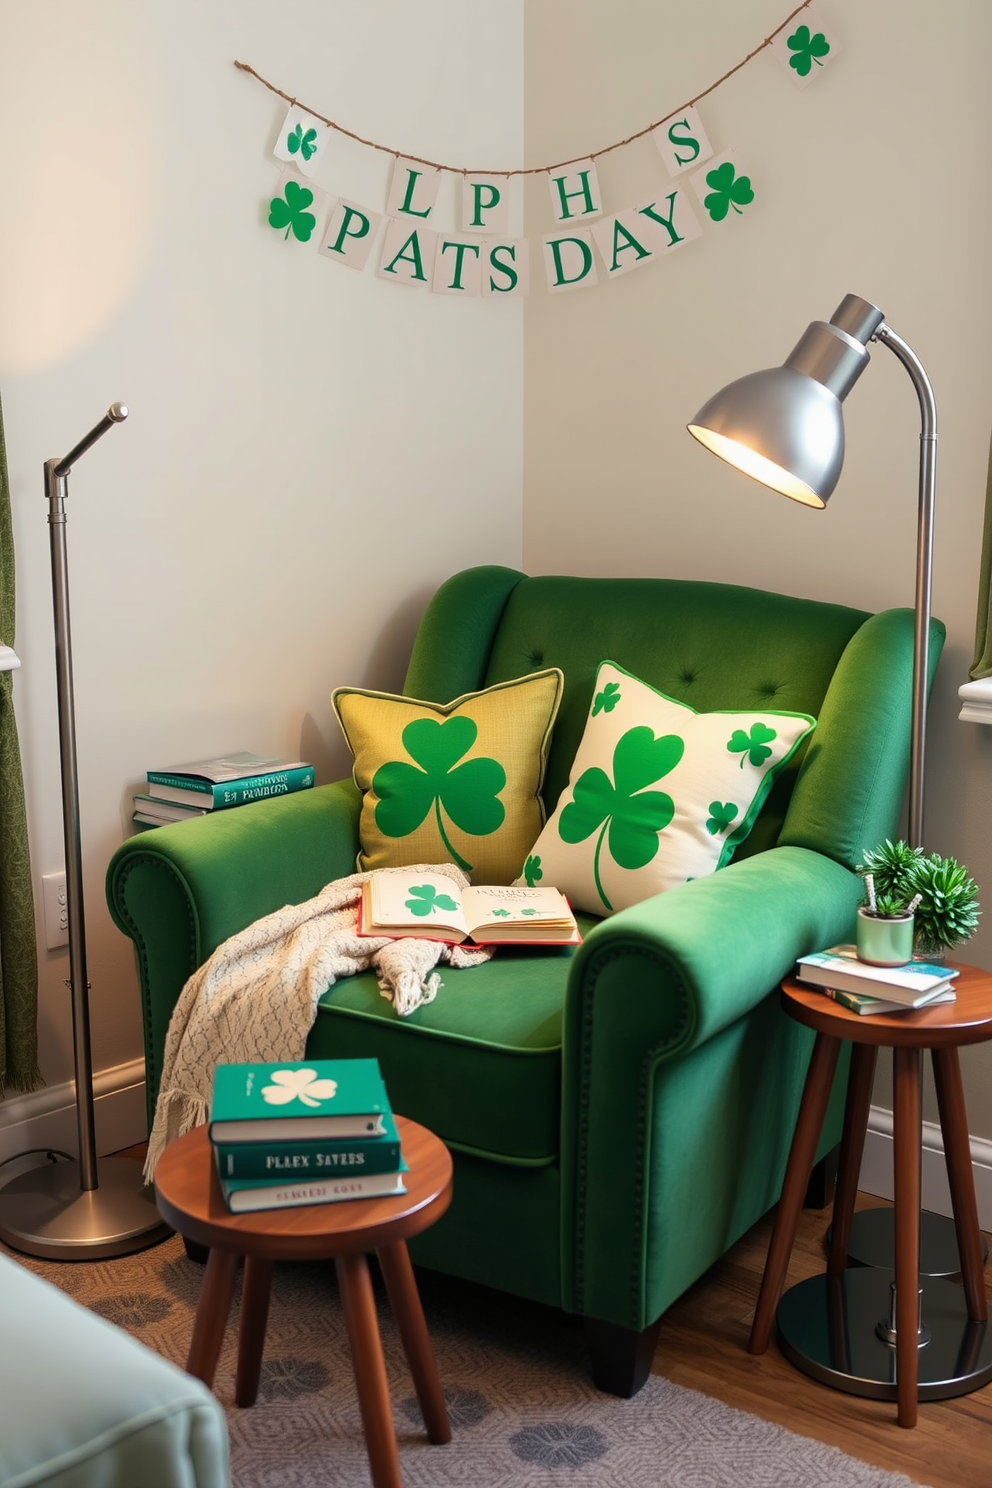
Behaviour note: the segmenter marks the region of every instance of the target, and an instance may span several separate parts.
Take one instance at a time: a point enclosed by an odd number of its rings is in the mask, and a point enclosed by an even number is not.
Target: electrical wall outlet
[[[47,948],[53,949],[68,945],[68,910],[65,872],[59,872],[42,876]]]

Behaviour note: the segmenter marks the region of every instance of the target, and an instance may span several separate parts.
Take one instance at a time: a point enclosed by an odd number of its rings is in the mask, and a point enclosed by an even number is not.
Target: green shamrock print
[[[723,221],[731,207],[740,215],[742,207],[753,201],[754,197],[749,176],[736,176],[736,168],[729,160],[706,174],[706,184],[713,189],[702,202],[713,221]]]
[[[375,772],[371,788],[378,799],[374,813],[376,825],[388,837],[404,837],[418,829],[433,808],[439,835],[452,860],[467,874],[473,868],[455,849],[446,833],[441,808],[460,831],[479,836],[491,834],[502,825],[506,811],[498,796],[506,784],[506,771],[497,760],[482,756],[457,764],[477,740],[477,723],[465,716],[454,716],[441,722],[427,718],[414,720],[405,727],[400,738],[414,764],[403,761],[386,762]]]
[[[511,917],[511,911],[504,908],[495,908],[492,912],[493,917],[504,918]]]
[[[532,855],[526,859],[523,869],[523,875],[528,886],[534,887],[543,876],[540,856]]]
[[[538,912],[535,908],[529,907],[521,910],[520,912],[522,917],[534,917]]]
[[[613,753],[613,781],[597,766],[584,771],[575,784],[572,801],[562,809],[558,830],[563,841],[574,844],[584,840],[599,828],[594,855],[593,870],[597,891],[608,912],[613,909],[603,888],[599,872],[600,854],[608,832],[608,850],[618,866],[632,871],[643,867],[653,859],[659,848],[658,835],[672,820],[675,806],[669,794],[643,789],[667,775],[680,762],[685,748],[682,737],[672,734],[656,737],[649,726],[637,726],[622,734]]]
[[[296,240],[308,242],[316,224],[315,216],[305,210],[314,200],[313,192],[290,179],[285,186],[285,197],[277,197],[270,200],[269,224],[277,230],[285,228],[285,240],[289,237],[291,230]]]
[[[591,717],[596,717],[601,711],[609,714],[620,700],[620,688],[617,682],[609,682],[595,697]]]
[[[768,745],[778,736],[775,730],[760,722],[752,725],[749,735],[740,729],[734,731],[727,745],[728,752],[741,752],[740,766],[743,770],[745,756],[754,767],[760,767],[771,755],[772,751]]]
[[[304,134],[301,122],[297,122],[295,129],[287,136],[286,145],[290,154],[300,153],[304,161],[309,161],[316,152],[317,147],[316,143],[317,137],[316,131],[312,126]]]
[[[717,835],[726,831],[734,821],[738,813],[738,808],[735,803],[714,801],[710,803],[709,808],[710,815],[706,822],[706,829],[712,835]]]
[[[829,54],[830,46],[822,32],[812,34],[807,24],[802,24],[787,40],[788,48],[796,54],[790,58],[789,65],[802,77],[809,76],[814,61],[818,67],[824,65],[820,59]]]
[[[456,911],[459,905],[447,894],[439,893],[433,885],[408,886],[408,892],[412,897],[405,902],[406,908],[415,916],[426,917],[437,910]]]

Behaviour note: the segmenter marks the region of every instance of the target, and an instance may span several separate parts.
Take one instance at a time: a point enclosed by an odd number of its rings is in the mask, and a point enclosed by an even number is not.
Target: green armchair
[[[867,612],[745,588],[687,581],[534,577],[492,565],[458,573],[435,594],[418,629],[405,685],[407,695],[441,701],[548,666],[561,667],[566,681],[548,764],[544,796],[550,812],[565,784],[589,707],[596,668],[606,657],[698,711],[762,705],[814,714],[819,724],[806,749],[779,776],[752,831],[729,866],[597,922],[585,920],[585,943],[575,951],[504,949],[479,969],[445,972],[437,999],[401,1021],[369,973],[337,984],[321,998],[307,1057],[377,1056],[395,1108],[438,1132],[455,1154],[454,1202],[444,1219],[410,1245],[416,1262],[563,1309],[584,1318],[597,1385],[631,1395],[646,1377],[661,1316],[669,1305],[775,1203],[779,1195],[812,1038],[782,1012],[776,988],[799,954],[851,937],[860,885],[854,870],[862,850],[896,831],[908,760],[913,626],[912,611]],[[107,896],[115,922],[135,942],[141,985],[150,1112],[154,1107],[169,1016],[184,982],[221,942],[254,920],[354,870],[360,797],[351,780],[141,833],[118,849],[108,869]],[[839,1140],[840,1087],[822,1137],[821,1154]],[[931,660],[935,667],[945,632],[933,621]]]

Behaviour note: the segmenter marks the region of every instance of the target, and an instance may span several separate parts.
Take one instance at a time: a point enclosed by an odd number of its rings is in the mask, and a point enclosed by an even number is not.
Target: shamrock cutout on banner
[[[705,181],[712,191],[704,197],[703,205],[714,222],[723,220],[731,208],[740,215],[742,207],[755,200],[749,177],[745,175],[737,176],[735,166],[729,161],[724,161],[721,165],[706,174]]]
[[[454,716],[439,722],[433,719],[416,719],[405,727],[400,738],[414,764],[403,761],[388,761],[375,772],[371,787],[378,800],[374,810],[376,824],[386,837],[405,837],[417,829],[434,807],[437,828],[445,848],[454,862],[468,874],[472,868],[454,848],[445,831],[441,808],[461,831],[474,835],[489,835],[502,825],[506,811],[498,796],[506,784],[506,771],[497,760],[482,756],[457,764],[477,740],[478,726],[469,716]]]
[[[740,766],[743,770],[745,756],[754,767],[759,767],[773,754],[768,744],[777,737],[776,731],[763,723],[757,722],[752,725],[749,735],[740,728],[734,731],[727,745],[728,752],[741,752]]]
[[[824,65],[820,59],[829,55],[830,45],[822,32],[811,33],[809,27],[803,23],[787,40],[787,45],[795,54],[790,60],[789,65],[802,77],[806,77],[810,74],[814,61],[818,67]]]
[[[434,885],[409,886],[408,893],[412,896],[405,903],[407,909],[415,916],[426,917],[439,909],[447,911],[456,911],[458,906],[451,896],[438,892]]]
[[[277,230],[286,229],[284,237],[288,240],[291,231],[298,241],[308,242],[316,225],[316,217],[306,210],[313,202],[314,196],[312,191],[289,179],[285,184],[284,197],[275,197],[270,201],[269,224]]]
[[[300,153],[304,161],[309,161],[315,153],[317,148],[317,134],[316,129],[312,127],[303,132],[302,124],[298,121],[293,131],[287,136],[286,147],[290,154]]]
[[[667,793],[643,789],[667,775],[681,761],[685,746],[679,735],[655,736],[650,726],[637,726],[622,735],[613,752],[614,781],[599,767],[588,768],[576,781],[571,802],[564,807],[557,828],[563,841],[574,844],[584,840],[600,829],[594,853],[593,872],[597,891],[608,912],[613,910],[602,885],[599,870],[600,854],[608,832],[608,851],[619,866],[630,871],[642,868],[654,858],[660,845],[658,835],[674,817],[674,802]]]

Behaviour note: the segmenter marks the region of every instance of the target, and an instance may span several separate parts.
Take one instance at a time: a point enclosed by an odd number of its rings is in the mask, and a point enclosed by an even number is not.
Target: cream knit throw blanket
[[[371,968],[378,974],[380,987],[401,1017],[432,1000],[442,982],[434,969],[440,961],[459,967],[475,966],[491,958],[492,948],[454,946],[417,938],[362,938],[356,933],[361,884],[371,875],[358,873],[332,882],[310,901],[278,910],[222,943],[186,983],[171,1017],[164,1054],[162,1077],[144,1171],[145,1181],[151,1183],[159,1156],[170,1142],[207,1120],[215,1065],[221,1056],[225,1062],[301,1061],[320,997],[336,980]],[[416,865],[402,872],[442,872],[464,886],[469,881],[455,865]]]

